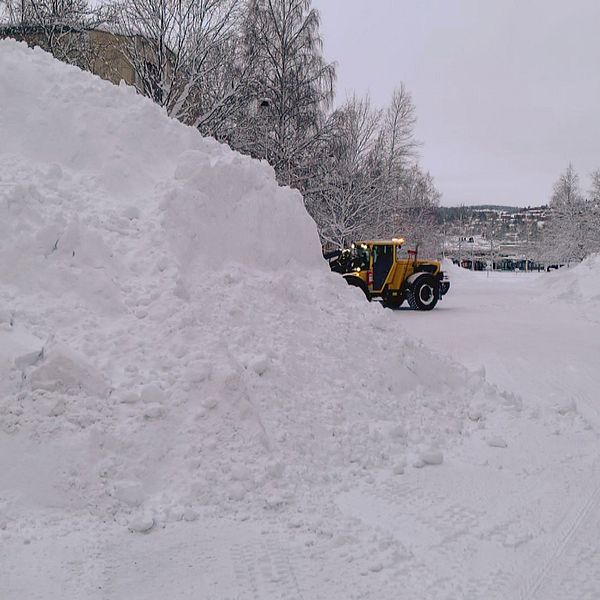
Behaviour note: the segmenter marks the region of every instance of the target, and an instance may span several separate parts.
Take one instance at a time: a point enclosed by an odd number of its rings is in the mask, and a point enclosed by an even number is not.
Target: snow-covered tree
[[[384,113],[381,134],[383,142],[383,155],[385,163],[385,180],[378,206],[376,229],[377,236],[386,237],[401,235],[414,244],[419,244],[427,253],[436,253],[438,245],[436,230],[435,208],[439,203],[440,194],[436,189],[430,174],[424,173],[418,165],[416,151],[420,144],[415,138],[416,110],[409,92],[402,83],[394,92],[389,106]]]
[[[301,179],[302,165],[311,155],[323,135],[327,112],[334,94],[335,67],[323,59],[319,14],[311,5],[311,0],[250,0],[244,35],[248,58],[253,65],[257,83],[256,103],[248,121],[241,125],[242,131],[233,144],[254,155],[266,158],[275,169],[281,183],[293,185],[302,189],[304,183]]]
[[[7,0],[0,7],[0,21],[13,28],[13,36],[41,47],[58,59],[88,70],[95,59],[86,31],[105,23],[111,18],[111,8],[86,0]]]
[[[369,237],[373,235],[384,178],[383,165],[379,159],[381,143],[379,132],[381,112],[372,110],[369,98],[358,98],[354,96],[332,115],[330,122],[330,134],[325,142],[320,146],[318,155],[319,167],[311,181],[314,187],[307,189],[305,193],[306,205],[319,227],[322,240],[326,243],[338,247],[343,247],[353,240]]]
[[[600,252],[600,169],[592,173],[591,177],[592,183],[588,196],[589,206],[591,215],[590,224],[590,248],[591,252]]]
[[[544,236],[544,257],[549,261],[566,262],[581,261],[593,250],[594,226],[593,205],[580,191],[579,177],[571,163],[555,184],[551,201],[549,205],[550,211],[550,220]]]
[[[591,174],[592,183],[589,194],[590,200],[595,203],[600,204],[600,168]]]
[[[116,31],[123,36],[118,43],[125,45],[125,56],[134,69],[140,91],[164,107],[170,115],[192,125],[199,126],[215,114],[217,103],[225,104],[227,98],[236,87],[236,82],[226,68],[229,58],[227,51],[231,49],[238,28],[240,0],[128,0],[120,4]],[[204,93],[205,88],[210,88],[212,95],[210,106]]]
[[[0,15],[9,23],[13,25],[45,25],[56,24],[70,25],[85,21],[91,10],[89,3],[85,0],[6,0],[0,3]]]
[[[229,143],[235,148],[234,139],[247,122],[248,107],[256,97],[256,83],[254,75],[254,66],[246,60],[243,43],[240,36],[236,33],[214,48],[211,54],[211,67],[205,71],[200,79],[192,99],[195,117],[190,123],[204,134]]]
[[[416,121],[415,108],[410,94],[403,84],[394,91],[390,105],[383,113],[380,135],[382,144],[381,151],[384,164],[384,186],[381,190],[375,228],[378,236],[384,236],[389,229],[391,216],[398,213],[398,207],[401,202],[401,190],[406,184],[407,173],[414,163],[416,149],[419,144],[414,137],[414,128]]]
[[[437,253],[438,245],[435,211],[440,196],[430,175],[422,171],[416,162],[413,130],[415,121],[414,107],[406,89],[402,87],[394,93],[390,108],[384,111],[372,108],[369,99],[352,98],[332,116],[328,138],[315,155],[319,165],[305,194],[307,208],[317,223],[324,242],[340,247],[359,237],[364,238],[404,236],[412,244],[418,244],[428,253]]]
[[[415,151],[419,144],[414,137],[414,130],[416,119],[415,107],[410,94],[402,83],[401,86],[393,92],[392,100],[384,115],[383,130],[386,158],[386,169],[389,183],[392,193],[397,191],[393,188],[400,187],[404,172],[415,156]]]
[[[386,167],[386,176],[385,187],[379,202],[378,219],[376,227],[377,235],[383,237],[401,235],[414,244],[419,244],[427,253],[436,253],[438,246],[435,209],[439,203],[440,194],[435,187],[432,176],[422,171],[418,164],[416,152],[420,144],[415,138],[416,110],[409,92],[402,83],[399,88],[394,91],[390,105],[385,112],[382,131],[384,143],[383,149]]]
[[[385,224],[386,228],[383,233],[388,237],[395,235],[401,235],[412,244],[417,244],[427,254],[433,255],[438,252],[440,241],[435,210],[439,203],[441,195],[436,188],[432,176],[424,171],[415,163],[405,173],[401,181],[394,210]]]
[[[47,24],[62,24],[66,25],[81,24],[85,24],[88,20],[93,9],[87,0],[27,0],[24,2],[20,2],[21,21],[25,23],[46,25]]]

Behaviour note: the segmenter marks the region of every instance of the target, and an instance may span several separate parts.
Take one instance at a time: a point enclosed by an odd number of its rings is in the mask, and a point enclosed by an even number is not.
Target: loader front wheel
[[[413,309],[423,311],[432,310],[437,304],[439,297],[439,282],[433,277],[429,275],[424,275],[417,278],[408,290],[407,296],[409,304]]]

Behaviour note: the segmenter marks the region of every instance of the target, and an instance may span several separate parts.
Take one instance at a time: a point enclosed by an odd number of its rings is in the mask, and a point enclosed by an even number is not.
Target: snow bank
[[[594,254],[572,268],[562,268],[545,275],[540,284],[544,289],[542,293],[547,297],[575,303],[584,303],[588,305],[600,305],[600,254]]]
[[[516,401],[485,384],[484,378],[434,356],[403,335],[399,316],[364,301],[361,293],[330,272],[321,257],[317,233],[298,193],[277,186],[270,166],[246,158],[165,116],[160,109],[125,86],[119,88],[12,41],[0,41],[0,344],[0,473],[0,518],[16,518],[21,506],[87,510],[143,530],[158,520],[192,518],[203,505],[218,510],[276,509],[323,495],[328,486],[343,486],[377,468],[391,472],[413,455],[437,456],[450,442],[484,425],[486,413]]]
[[[444,259],[442,264],[442,268],[448,275],[450,279],[451,283],[465,281],[471,281],[479,276],[480,272],[476,272],[459,266],[448,259]]]

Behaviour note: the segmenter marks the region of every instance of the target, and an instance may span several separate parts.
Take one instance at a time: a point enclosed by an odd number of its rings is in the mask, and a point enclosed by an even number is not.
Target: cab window
[[[408,252],[403,245],[398,245],[397,244],[395,253],[396,255],[396,261],[400,261],[408,258]]]

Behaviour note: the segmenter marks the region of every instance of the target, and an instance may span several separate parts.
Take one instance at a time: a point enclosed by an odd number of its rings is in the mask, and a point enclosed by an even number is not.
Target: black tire
[[[450,286],[450,284],[447,280],[446,282],[442,282],[440,285],[440,292],[442,296],[446,294],[449,290]]]
[[[393,300],[388,299],[384,300],[383,305],[386,309],[387,308],[394,310],[399,309],[403,303],[404,299],[402,298],[398,300],[395,299]]]
[[[387,286],[382,293],[382,304],[385,308],[394,309],[398,309],[403,302],[404,298],[402,294],[393,295],[393,291],[392,293]]]
[[[424,311],[432,310],[437,304],[439,297],[439,282],[433,277],[429,275],[422,275],[416,279],[408,290],[407,297],[409,304],[412,309]]]

